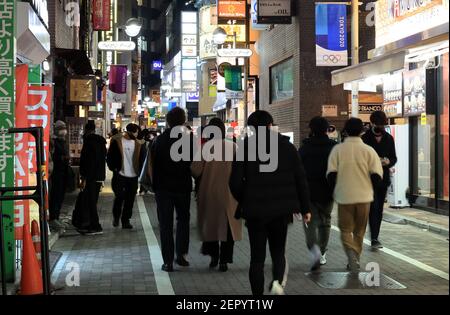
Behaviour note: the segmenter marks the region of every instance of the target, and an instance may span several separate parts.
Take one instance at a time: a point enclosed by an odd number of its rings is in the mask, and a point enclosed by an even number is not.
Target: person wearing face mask
[[[66,140],[67,130],[66,124],[62,121],[58,120],[54,126],[54,135],[51,144],[51,152],[53,164],[53,169],[51,175],[51,187],[49,197],[49,208],[50,218],[49,225],[52,230],[64,230],[67,226],[60,221],[60,210],[61,210],[65,195],[68,178],[68,172],[70,156]]]
[[[109,169],[113,172],[112,187],[115,197],[113,205],[113,226],[118,228],[120,220],[124,229],[132,229],[133,227],[130,223],[134,202],[138,187],[138,177],[145,157],[144,150],[141,150],[142,144],[137,138],[139,131],[139,127],[133,123],[129,123],[126,128],[126,132],[122,134],[118,134],[111,139],[111,143],[107,155],[107,164]]]
[[[376,111],[370,115],[371,127],[362,137],[364,143],[372,147],[377,153],[380,158],[383,168],[383,178],[380,184],[376,187],[374,187],[374,200],[371,204],[370,210],[369,221],[371,236],[371,244],[373,251],[383,247],[379,239],[380,229],[383,215],[384,203],[386,198],[387,190],[391,182],[390,179],[390,169],[396,164],[397,160],[394,138],[390,134],[386,132],[385,127],[388,123],[387,115],[382,111]]]

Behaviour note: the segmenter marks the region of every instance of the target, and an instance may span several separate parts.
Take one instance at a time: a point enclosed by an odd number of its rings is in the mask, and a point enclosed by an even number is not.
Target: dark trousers
[[[85,202],[86,208],[82,209],[83,213],[82,218],[83,216],[83,224],[82,229],[97,230],[101,229],[101,226],[99,222],[99,218],[97,209],[97,205],[100,191],[102,183],[91,181],[86,183],[84,190],[84,198],[86,198]]]
[[[371,240],[378,240],[381,225],[383,216],[384,204],[386,197],[388,187],[385,183],[381,183],[378,187],[374,189],[374,200],[371,204],[370,208],[369,221],[371,236]]]
[[[65,175],[65,171],[54,169],[51,179],[52,183],[51,184],[51,188],[49,198],[49,205],[50,221],[55,220],[59,220],[60,215],[60,211],[65,197],[67,176]]]
[[[332,201],[318,202],[311,201],[310,205],[311,213],[311,221],[308,225],[308,227],[304,226],[305,231],[307,246],[309,250],[315,245],[319,245],[322,255],[326,253],[330,234],[331,226],[331,215],[334,203],[334,201],[330,200]]]
[[[221,241],[219,245],[219,241],[215,241],[203,242],[202,247],[202,254],[211,256],[213,258],[219,259],[219,264],[233,263],[233,258],[234,242],[231,231],[230,226],[228,226],[227,241]]]
[[[112,180],[112,187],[115,197],[113,207],[113,215],[115,220],[121,219],[122,224],[129,223],[132,216],[132,212],[135,199],[137,193],[138,185],[138,177],[130,178],[122,176],[118,173],[114,173]]]
[[[272,268],[273,280],[278,280],[281,285],[283,279],[286,265],[285,254],[285,250],[289,218],[282,216],[268,221],[252,220],[247,220],[247,225],[249,237],[251,253],[251,257],[249,275],[250,282],[253,295],[263,295],[264,291],[264,266],[266,254],[266,244],[269,243],[269,248],[272,260]]]
[[[157,211],[160,229],[161,248],[163,259],[165,264],[171,264],[174,260],[174,250],[175,250],[178,258],[188,253],[189,245],[190,204],[191,198],[191,193],[174,193],[163,191],[159,191],[154,193],[157,206]],[[173,227],[174,219],[174,209],[176,212],[176,218],[177,222],[176,227],[176,244],[174,245]]]

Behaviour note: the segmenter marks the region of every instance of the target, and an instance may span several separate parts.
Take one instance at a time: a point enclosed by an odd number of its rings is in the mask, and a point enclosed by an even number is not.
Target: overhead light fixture
[[[128,36],[131,37],[135,37],[140,33],[142,26],[142,24],[140,20],[136,18],[130,18],[126,23],[125,27],[125,31]]]

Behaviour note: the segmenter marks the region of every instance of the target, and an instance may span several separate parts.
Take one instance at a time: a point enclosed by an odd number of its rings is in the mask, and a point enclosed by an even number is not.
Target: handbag
[[[84,227],[89,226],[89,217],[86,215],[88,211],[87,206],[86,193],[84,190],[80,190],[76,200],[75,207],[72,213],[72,217],[71,221],[72,225],[78,229],[80,229]]]
[[[242,218],[243,214],[243,208],[241,204],[243,197],[242,195],[238,203],[234,216],[235,219],[239,220]],[[248,161],[244,160],[244,168],[243,187],[243,191],[245,191],[245,190],[247,179],[246,180],[247,174],[247,162]]]

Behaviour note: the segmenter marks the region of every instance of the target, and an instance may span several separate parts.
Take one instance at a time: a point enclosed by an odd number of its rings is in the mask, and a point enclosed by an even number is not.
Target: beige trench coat
[[[226,241],[227,237],[228,223],[229,223],[234,242],[242,239],[242,221],[234,218],[235,213],[238,203],[233,197],[229,188],[229,180],[232,168],[232,161],[212,161],[208,162],[202,161],[194,161],[191,166],[192,175],[197,178],[201,176],[197,199],[198,210],[197,217],[200,236],[201,241]],[[212,144],[225,146],[228,150],[235,152],[236,146],[233,142],[225,140],[212,140],[207,143]],[[223,155],[226,150],[222,149]]]

